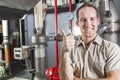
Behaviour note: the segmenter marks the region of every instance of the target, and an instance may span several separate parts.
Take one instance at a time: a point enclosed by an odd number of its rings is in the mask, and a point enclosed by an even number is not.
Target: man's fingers
[[[64,30],[62,29],[60,29],[61,32],[63,37],[66,37],[66,34]]]

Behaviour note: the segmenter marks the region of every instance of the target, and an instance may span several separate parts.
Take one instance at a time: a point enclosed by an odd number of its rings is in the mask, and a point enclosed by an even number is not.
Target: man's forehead
[[[92,7],[84,7],[80,9],[78,14],[80,18],[81,15],[81,17],[84,16],[96,17],[97,15],[97,14],[96,10]]]

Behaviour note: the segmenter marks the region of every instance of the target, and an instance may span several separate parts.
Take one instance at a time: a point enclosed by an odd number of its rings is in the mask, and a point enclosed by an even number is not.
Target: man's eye
[[[81,22],[86,21],[85,19],[80,19]]]
[[[91,20],[94,20],[92,17]]]
[[[95,20],[95,18],[91,18],[90,20]]]

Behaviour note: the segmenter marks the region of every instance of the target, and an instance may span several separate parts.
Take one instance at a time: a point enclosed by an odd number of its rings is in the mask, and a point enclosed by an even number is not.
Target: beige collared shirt
[[[107,41],[103,39],[98,35],[97,35],[96,39],[92,42],[88,48],[87,50],[84,43],[80,38],[77,42],[77,46],[76,44],[75,48],[71,51],[70,56],[70,60],[72,60],[68,62],[72,62],[69,64],[71,65],[74,72],[74,74],[76,77],[83,78],[105,78],[106,76],[106,72],[114,70],[120,70],[120,49],[118,45],[109,41]],[[60,72],[62,72],[61,70]],[[64,68],[64,65],[63,66]]]

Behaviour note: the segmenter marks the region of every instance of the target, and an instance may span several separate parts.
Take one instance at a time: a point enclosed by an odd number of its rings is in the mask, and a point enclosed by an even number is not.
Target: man
[[[63,43],[61,53],[60,63],[59,67],[60,77],[61,80],[120,80],[120,49],[118,45],[102,38],[97,34],[98,24],[99,26],[100,21],[98,17],[97,9],[92,5],[88,3],[84,3],[77,11],[77,19],[76,23],[77,25],[80,29],[82,34],[76,44],[75,46],[75,41],[73,35],[71,35],[67,36],[64,31],[64,30],[61,29],[61,30],[63,37]]]

